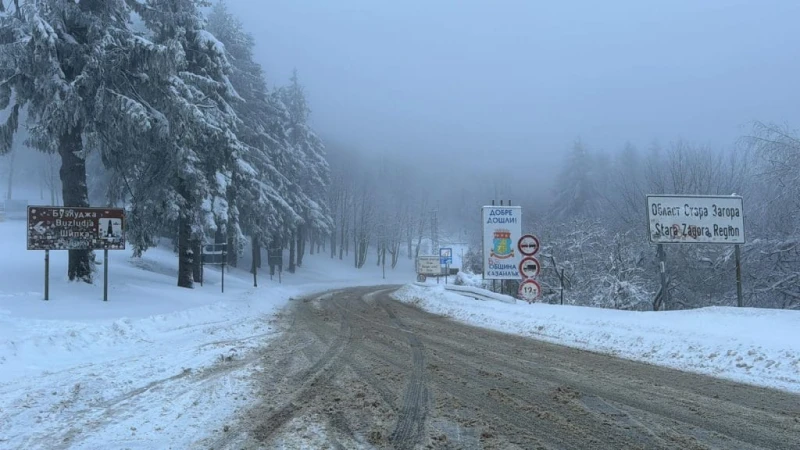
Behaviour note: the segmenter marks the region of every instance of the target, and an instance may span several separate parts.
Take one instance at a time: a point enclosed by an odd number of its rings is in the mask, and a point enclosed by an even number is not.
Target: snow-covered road
[[[250,375],[264,363],[258,352],[283,330],[282,309],[292,298],[357,285],[405,284],[414,278],[409,261],[383,279],[379,268],[371,264],[357,272],[348,261],[331,260],[327,255],[306,255],[305,265],[296,275],[284,274],[283,285],[261,274],[259,288],[253,288],[251,274],[236,269],[227,274],[225,294],[219,292],[219,271],[208,269],[205,285],[189,291],[175,287],[176,259],[168,248],[153,249],[140,259],[131,259],[128,251],[110,254],[110,301],[102,302],[102,282],[89,285],[66,281],[66,252],[51,252],[51,301],[42,301],[43,253],[25,250],[24,222],[0,222],[0,243],[4,251],[0,264],[0,449],[41,448],[187,448],[224,437],[228,421],[256,401]],[[396,294],[399,299],[470,324],[641,361],[800,393],[800,312],[752,309],[718,308],[662,313],[639,313],[576,307],[474,300],[438,287],[407,285]]]

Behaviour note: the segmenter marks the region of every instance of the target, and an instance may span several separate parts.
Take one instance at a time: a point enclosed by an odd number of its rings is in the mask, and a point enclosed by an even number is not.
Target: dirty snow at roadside
[[[468,324],[644,362],[793,392],[800,391],[800,311],[721,307],[665,312],[635,312],[583,307],[524,303],[507,304],[495,301],[481,301],[444,290],[442,286],[406,285],[394,295],[397,299]]]
[[[0,448],[191,448],[206,440],[218,439],[226,433],[227,420],[256,399],[248,378],[261,362],[257,350],[280,332],[279,310],[293,297],[345,286],[380,284],[414,279],[410,267],[387,271],[386,281],[375,266],[356,272],[349,263],[331,259],[325,255],[306,255],[303,268],[293,275],[284,272],[283,285],[261,272],[258,289],[252,287],[252,275],[237,268],[226,274],[224,294],[220,293],[220,271],[207,267],[205,285],[189,290],[176,287],[177,259],[167,247],[149,250],[142,259],[130,258],[130,251],[109,252],[109,302],[102,302],[102,265],[94,285],[66,281],[67,252],[51,252],[50,301],[43,301],[44,252],[26,250],[25,222],[0,222],[0,275]]]

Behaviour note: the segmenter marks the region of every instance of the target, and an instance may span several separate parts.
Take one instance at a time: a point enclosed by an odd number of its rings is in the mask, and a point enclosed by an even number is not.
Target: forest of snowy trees
[[[199,245],[209,241],[228,242],[230,265],[234,265],[249,239],[255,263],[261,264],[260,249],[291,249],[289,271],[301,265],[307,242],[314,243],[331,232],[332,222],[327,207],[329,169],[322,142],[308,124],[310,109],[296,72],[285,87],[270,89],[262,69],[253,59],[254,41],[223,3],[213,4],[191,0],[113,0],[68,2],[61,0],[1,0],[0,5],[0,107],[8,117],[0,128],[0,154],[38,151],[48,155],[45,171],[55,191],[52,167],[59,167],[60,197],[51,192],[51,203],[76,206],[103,205],[123,206],[127,212],[127,238],[136,256],[156,245],[161,237],[173,238],[179,259],[178,286],[191,287],[199,276]],[[93,255],[90,251],[70,250],[69,278],[91,282]],[[9,167],[9,193],[11,197],[12,173],[18,172]]]
[[[741,195],[744,201],[747,242],[742,249],[744,306],[800,309],[800,145],[800,135],[789,127],[756,123],[749,134],[727,148],[717,149],[679,140],[666,145],[653,144],[643,151],[628,143],[616,152],[592,151],[587,143],[578,140],[565,155],[562,170],[546,198],[521,199],[526,230],[538,234],[542,243],[544,301],[561,302],[561,287],[563,279],[565,303],[623,309],[666,310],[722,305],[736,306],[736,288],[734,246],[706,245],[672,245],[666,247],[669,293],[669,302],[662,302],[656,247],[647,241],[646,194],[712,195]],[[480,259],[473,253],[470,268],[479,273]],[[474,248],[480,235],[473,231]]]
[[[244,251],[252,251],[252,264],[261,265],[263,251],[288,253],[287,270],[292,271],[303,264],[304,255],[317,253],[350,262],[355,268],[378,264],[393,270],[401,260],[433,252],[439,239],[471,243],[464,269],[479,273],[480,206],[502,198],[523,206],[524,228],[542,239],[543,301],[585,305],[630,309],[677,309],[737,303],[732,246],[678,245],[667,247],[670,301],[661,301],[656,249],[646,237],[645,195],[650,194],[742,195],[744,199],[748,243],[742,248],[745,306],[800,309],[800,136],[791,127],[757,123],[738,141],[720,149],[681,140],[639,148],[631,144],[601,151],[582,139],[549,152],[564,160],[560,173],[544,174],[550,190],[523,176],[498,178],[487,163],[483,172],[462,166],[456,149],[442,148],[453,155],[452,168],[434,170],[423,161],[387,155],[375,148],[357,148],[346,140],[323,143],[310,125],[308,100],[297,74],[273,88],[253,54],[256,42],[223,4],[192,0],[115,0],[68,2],[57,0],[0,0],[0,157],[4,158],[8,199],[19,177],[40,178],[40,198],[46,203],[73,206],[119,205],[127,210],[127,238],[136,257],[166,238],[173,242],[179,261],[178,286],[189,287],[199,278],[198,250],[203,242],[228,243],[230,265],[236,266]],[[69,278],[92,281],[92,252],[70,251]]]

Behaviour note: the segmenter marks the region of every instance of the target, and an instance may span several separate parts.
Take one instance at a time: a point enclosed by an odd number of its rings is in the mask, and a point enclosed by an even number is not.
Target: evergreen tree
[[[556,184],[555,200],[552,207],[555,217],[561,220],[568,220],[582,218],[594,218],[600,211],[600,199],[597,175],[593,168],[593,158],[580,140],[574,143],[572,150],[569,154]]]
[[[157,223],[177,228],[179,263],[178,286],[192,287],[195,252],[207,232],[223,236],[231,230],[238,234],[238,215],[235,208],[230,208],[227,200],[235,166],[241,158],[242,146],[236,135],[238,119],[230,103],[239,97],[228,79],[230,69],[223,46],[213,35],[204,29],[205,22],[198,8],[207,3],[193,0],[148,0],[143,4],[137,4],[136,9],[153,37],[154,43],[168,48],[173,57],[174,72],[168,74],[167,84],[153,87],[146,99],[167,121],[169,134],[155,136],[156,144],[148,147],[133,171],[138,181],[133,191],[131,224],[139,230],[135,244],[141,250],[153,244],[156,234],[161,227],[147,224]],[[154,180],[160,180],[160,186],[153,186]]]
[[[136,105],[128,105],[126,101],[131,88],[126,81],[139,75],[138,71],[128,72],[116,65],[118,61],[132,55],[139,55],[152,49],[138,39],[129,28],[130,8],[125,0],[88,0],[77,2],[57,0],[20,0],[14,2],[14,8],[0,15],[0,108],[5,110],[13,99],[9,120],[0,129],[0,152],[10,148],[12,137],[18,126],[21,108],[26,107],[31,146],[45,152],[57,153],[61,159],[60,175],[62,184],[64,206],[84,207],[89,205],[86,175],[86,158],[92,147],[83,145],[95,136],[104,136],[109,140],[124,139],[114,133],[122,127],[106,128],[108,123],[123,123],[132,128],[142,126]],[[68,271],[69,279],[91,282],[90,250],[70,250]],[[117,101],[105,103],[111,96]]]
[[[267,243],[288,223],[295,223],[299,218],[286,199],[290,183],[280,170],[285,163],[288,150],[288,139],[284,125],[288,120],[286,110],[268,90],[262,68],[253,59],[254,40],[243,28],[242,23],[229,12],[224,2],[218,2],[212,9],[208,19],[208,29],[223,43],[232,68],[230,80],[240,97],[232,105],[241,121],[237,134],[244,145],[240,160],[233,168],[233,178],[228,197],[229,203],[238,207],[244,233],[251,236],[255,260],[260,259],[260,246]]]
[[[333,227],[326,201],[328,187],[330,183],[330,169],[326,159],[324,145],[308,124],[308,119],[310,112],[302,85],[300,85],[296,70],[290,80],[290,85],[280,90],[280,96],[288,111],[288,120],[287,129],[294,160],[289,167],[294,188],[295,209],[302,217],[302,221],[297,224],[296,234],[297,244],[297,262],[301,265],[306,239],[309,233],[320,236],[325,236],[332,232]],[[290,270],[293,263],[290,259]]]

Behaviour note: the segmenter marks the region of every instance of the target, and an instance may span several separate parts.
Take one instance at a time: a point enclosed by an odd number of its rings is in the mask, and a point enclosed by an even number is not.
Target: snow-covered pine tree
[[[579,218],[596,218],[600,208],[600,198],[596,174],[593,170],[593,157],[586,149],[582,142],[579,140],[574,143],[572,150],[567,157],[561,173],[556,183],[555,199],[552,206],[554,215],[557,219],[564,221]]]
[[[136,105],[125,102],[131,90],[127,80],[139,76],[138,71],[126,72],[116,65],[126,52],[141,56],[153,49],[138,40],[129,28],[130,9],[127,0],[88,0],[77,2],[58,0],[18,0],[0,18],[0,108],[7,108],[13,97],[13,103],[9,120],[0,131],[2,151],[8,145],[19,122],[19,113],[24,105],[26,110],[30,145],[42,151],[59,154],[61,159],[60,173],[64,206],[89,206],[86,176],[86,156],[92,149],[91,136],[105,136],[108,140],[125,139],[114,133],[121,128],[107,129],[104,124],[119,123],[132,130],[147,125]],[[68,272],[70,279],[91,282],[92,270],[90,262],[91,252],[87,250],[70,250]],[[114,97],[119,108],[105,106],[99,98]]]
[[[132,195],[132,221],[144,228],[149,221],[173,223],[177,228],[179,261],[178,286],[192,287],[195,252],[207,232],[223,236],[230,230],[239,234],[238,214],[227,205],[228,187],[233,176],[231,168],[239,161],[242,146],[236,135],[238,117],[229,103],[238,97],[228,77],[230,70],[223,46],[213,35],[204,29],[205,22],[198,7],[207,6],[207,2],[190,0],[146,0],[140,3],[130,0],[152,34],[152,41],[171,50],[176,70],[168,79],[169,83],[151,94],[148,102],[165,117],[169,124],[170,134],[141,159],[139,180],[159,180],[162,185],[158,197]],[[151,241],[143,239],[138,244],[147,246]],[[147,191],[149,186],[139,186],[140,191]]]
[[[616,226],[620,229],[643,223],[642,199],[646,194],[644,186],[644,168],[641,156],[637,150],[631,143],[627,142],[614,161],[613,180],[609,181],[612,188],[611,201],[613,209],[617,211],[617,221]]]
[[[224,1],[214,5],[208,18],[208,30],[223,43],[232,68],[230,79],[240,98],[231,104],[241,121],[237,134],[244,146],[240,161],[232,167],[233,176],[229,191],[228,202],[238,208],[243,232],[251,237],[254,262],[260,259],[260,249],[262,245],[269,245],[273,236],[280,234],[285,224],[298,222],[299,218],[285,198],[290,184],[279,168],[286,163],[288,140],[284,124],[289,114],[282,104],[275,104],[276,98],[269,93],[262,68],[253,59],[254,39],[244,30],[240,21],[230,13]]]
[[[306,241],[309,234],[326,236],[334,229],[327,202],[327,189],[330,183],[330,169],[326,159],[324,145],[308,123],[309,111],[303,87],[299,82],[296,69],[290,80],[290,85],[280,89],[281,98],[288,111],[288,120],[287,129],[290,143],[297,161],[292,166],[292,181],[298,191],[296,197],[298,201],[296,209],[303,219],[297,229],[297,265],[301,265]]]

